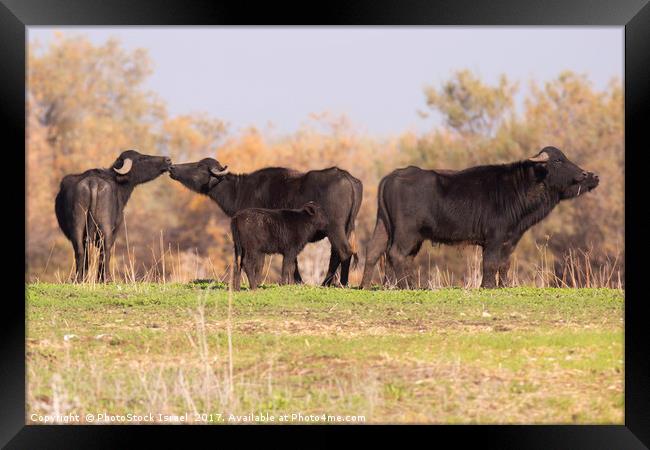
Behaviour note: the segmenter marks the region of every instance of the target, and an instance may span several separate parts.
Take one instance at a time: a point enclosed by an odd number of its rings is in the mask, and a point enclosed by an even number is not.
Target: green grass
[[[175,414],[212,413],[212,423],[226,423],[230,414],[364,415],[366,423],[623,423],[623,291],[604,289],[545,289],[519,288],[492,290],[445,289],[436,291],[357,290],[267,286],[255,292],[235,293],[232,302],[232,379],[229,372],[228,331],[228,292],[223,285],[209,283],[76,285],[35,283],[26,287],[28,321],[27,332],[28,414],[78,413],[145,414]]]

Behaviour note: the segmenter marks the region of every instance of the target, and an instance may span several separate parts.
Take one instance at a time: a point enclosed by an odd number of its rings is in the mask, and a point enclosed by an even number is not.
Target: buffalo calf
[[[260,281],[265,254],[283,254],[281,284],[292,284],[297,256],[309,241],[317,234],[327,230],[328,220],[323,208],[314,202],[308,202],[300,209],[273,209],[251,208],[244,209],[236,213],[231,220],[231,228],[234,245],[234,257],[233,290],[239,290],[242,266],[246,273],[251,289],[255,289]]]

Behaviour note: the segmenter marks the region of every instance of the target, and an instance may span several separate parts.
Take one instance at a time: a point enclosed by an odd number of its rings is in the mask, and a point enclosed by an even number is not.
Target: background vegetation
[[[66,281],[73,267],[72,248],[58,228],[54,212],[54,200],[62,176],[95,167],[108,167],[122,150],[134,148],[144,153],[169,155],[175,162],[186,162],[212,155],[236,172],[247,172],[274,164],[305,170],[337,165],[364,181],[364,199],[357,223],[357,236],[363,262],[365,245],[375,224],[376,190],[379,179],[397,167],[413,164],[428,168],[461,169],[472,165],[507,162],[528,157],[547,144],[559,147],[577,164],[600,175],[601,185],[590,194],[559,206],[549,218],[526,234],[515,253],[514,271],[519,284],[574,286],[623,286],[623,205],[624,181],[623,102],[621,80],[615,79],[602,91],[595,89],[586,76],[566,71],[544,84],[532,81],[522,108],[515,105],[520,84],[503,76],[495,86],[487,84],[471,71],[459,70],[444,84],[428,87],[422,94],[427,107],[423,115],[439,114],[444,123],[423,134],[408,133],[382,138],[360,132],[345,117],[322,113],[310,115],[296,133],[273,138],[254,128],[235,133],[221,119],[202,114],[170,116],[163,101],[143,86],[152,69],[146,50],[126,51],[115,39],[96,46],[84,37],[60,34],[48,47],[30,44],[27,77],[27,212],[26,275],[29,280]],[[165,176],[136,190],[126,209],[126,228],[117,241],[112,270],[117,279],[180,281],[202,278],[225,279],[232,256],[227,218],[210,199],[194,194]],[[417,261],[423,286],[477,285],[480,254],[475,248],[425,246]],[[311,283],[323,278],[329,251],[328,242],[310,245],[300,257],[303,275]],[[277,257],[268,264],[268,280],[275,280],[280,262]],[[359,270],[352,273],[352,283],[359,282]]]

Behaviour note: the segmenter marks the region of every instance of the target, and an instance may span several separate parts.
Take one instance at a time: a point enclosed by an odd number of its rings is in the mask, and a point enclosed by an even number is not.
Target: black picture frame
[[[625,223],[626,252],[625,291],[625,426],[405,426],[325,427],[326,435],[317,441],[306,432],[300,446],[326,445],[340,439],[342,430],[382,439],[394,436],[396,431],[417,433],[432,444],[444,439],[456,446],[472,441],[495,448],[572,448],[634,449],[650,447],[650,361],[642,280],[643,273],[641,237],[647,220],[642,219],[646,208],[641,184],[643,152],[650,148],[648,129],[650,97],[650,7],[647,0],[564,0],[420,1],[399,2],[376,1],[305,3],[264,3],[163,0],[0,0],[0,73],[2,77],[0,103],[4,168],[25,165],[25,99],[26,27],[34,25],[316,25],[515,25],[520,26],[565,25],[593,26],[612,25],[625,27]],[[249,427],[58,426],[25,425],[25,304],[19,301],[26,289],[17,282],[26,275],[17,264],[8,264],[4,273],[9,282],[5,285],[19,292],[12,296],[5,290],[2,319],[2,370],[0,421],[0,443],[8,448],[101,447],[124,447],[135,437],[157,438],[166,448],[176,440],[187,443],[188,432],[237,433],[238,444],[250,439]],[[16,168],[2,178],[6,181],[2,203],[6,211],[4,220],[6,242],[15,245],[15,252],[25,258],[24,240],[26,223],[15,218],[25,212],[25,176]],[[255,426],[255,432],[284,434],[285,427]],[[310,432],[319,427],[306,426],[290,429]],[[15,191],[22,189],[22,199]],[[286,437],[277,444],[287,444]],[[643,205],[633,209],[627,205]]]

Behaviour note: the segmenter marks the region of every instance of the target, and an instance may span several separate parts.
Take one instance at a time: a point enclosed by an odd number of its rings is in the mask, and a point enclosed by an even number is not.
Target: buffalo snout
[[[186,181],[190,180],[193,176],[197,174],[197,170],[193,166],[186,164],[171,164],[168,169],[170,176],[173,180],[179,181],[184,184]]]
[[[599,179],[598,175],[592,172],[582,171],[580,174],[574,177],[574,181],[577,183],[584,183],[591,184],[595,183],[597,185],[599,181]]]
[[[172,161],[170,157],[166,157],[166,156],[162,158],[163,162],[163,166],[161,170],[164,172],[167,171],[169,171],[171,166],[172,166]]]
[[[592,172],[583,172],[583,174],[578,182],[579,185],[585,187],[590,191],[598,186],[599,182],[599,176]]]
[[[580,173],[575,175],[574,177],[574,181],[577,183],[583,182],[584,181],[588,178],[589,174],[589,173],[585,171],[581,171]]]

